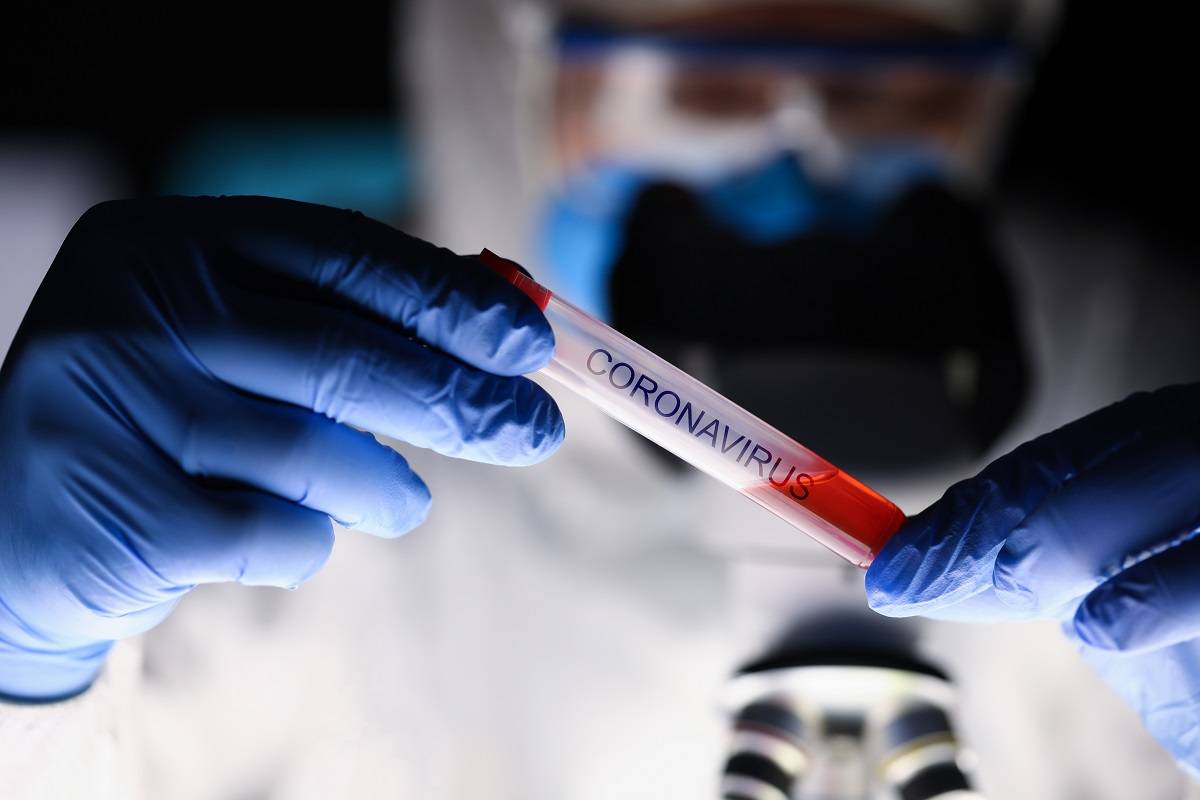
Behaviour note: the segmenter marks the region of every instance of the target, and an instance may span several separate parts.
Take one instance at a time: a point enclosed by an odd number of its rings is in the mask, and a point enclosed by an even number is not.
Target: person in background
[[[556,402],[524,375],[546,361],[553,342],[535,307],[465,258],[347,212],[260,198],[140,200],[95,207],[65,241],[0,372],[0,508],[0,725],[7,790],[17,796],[323,797],[392,794],[437,797],[713,797],[726,730],[711,701],[729,674],[799,616],[862,606],[862,579],[799,543],[792,532],[563,397],[569,444],[551,461],[565,430]],[[1076,332],[1094,307],[1060,271],[1029,288],[1039,264],[1009,258],[980,202],[1007,99],[1021,85],[1011,54],[1027,18],[1012,4],[933,2],[582,4],[549,11],[521,2],[416,2],[405,28],[428,197],[418,234],[464,254],[492,247],[668,354],[915,510],[982,459],[1054,424],[1069,405],[1047,387],[1076,354],[1037,326],[1052,312],[1080,311]],[[899,533],[867,576],[868,599],[879,611],[989,620],[1046,616],[1067,620],[1105,676],[1124,689],[1147,679],[1158,693],[1133,693],[1151,729],[1185,765],[1195,760],[1185,715],[1168,714],[1188,690],[1189,388],[1134,399],[1023,447],[962,484]],[[980,745],[984,788],[997,796],[1165,796],[1180,786],[1169,762],[1046,626],[970,629],[921,622],[925,650],[961,675],[967,735]],[[723,323],[720,311],[764,302],[753,326]],[[1143,373],[1082,393],[1091,407]],[[805,401],[772,388],[830,386]],[[744,279],[739,289],[712,282],[733,264]],[[804,278],[793,298],[771,290]],[[384,542],[424,521],[403,543]]]

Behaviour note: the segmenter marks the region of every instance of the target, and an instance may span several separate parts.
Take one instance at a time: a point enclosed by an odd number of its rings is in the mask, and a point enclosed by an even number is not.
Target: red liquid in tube
[[[843,471],[835,471],[813,475],[807,494],[802,500],[795,496],[791,483],[780,486],[768,481],[742,488],[742,493],[777,513],[782,504],[798,507],[832,525],[861,545],[864,552],[857,558],[850,558],[861,566],[867,566],[906,519],[903,512],[888,500]],[[846,555],[845,548],[833,548]]]
[[[699,381],[533,281],[514,263],[485,250],[479,257],[484,264],[527,295],[543,311],[556,336],[555,356],[540,372],[592,402],[598,409],[759,504],[859,567],[866,568],[905,519],[901,510],[882,496]],[[788,478],[773,482],[777,470]]]

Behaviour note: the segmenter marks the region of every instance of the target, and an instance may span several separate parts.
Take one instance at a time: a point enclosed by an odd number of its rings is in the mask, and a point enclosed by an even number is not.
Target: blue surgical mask
[[[549,269],[548,282],[581,308],[603,319],[611,319],[608,297],[609,277],[623,246],[625,222],[640,192],[654,183],[671,182],[693,191],[717,225],[728,227],[753,244],[770,245],[819,229],[849,235],[863,235],[901,194],[918,183],[944,179],[943,161],[929,150],[905,141],[857,149],[846,158],[834,181],[814,181],[795,152],[780,152],[750,169],[736,171],[715,179],[665,178],[648,170],[609,162],[596,163],[572,176],[549,199],[541,217],[537,241],[542,261]]]
[[[638,193],[650,182],[650,178],[626,167],[608,163],[597,163],[570,177],[549,199],[541,214],[537,236],[540,260],[549,270],[545,283],[585,311],[601,319],[611,319],[607,288],[609,276],[622,246],[624,223]]]
[[[881,216],[903,194],[918,184],[947,182],[949,175],[946,157],[928,145],[906,141],[885,141],[857,147],[847,154],[834,182],[823,193],[823,223],[836,231],[856,235],[865,235],[878,221]]]

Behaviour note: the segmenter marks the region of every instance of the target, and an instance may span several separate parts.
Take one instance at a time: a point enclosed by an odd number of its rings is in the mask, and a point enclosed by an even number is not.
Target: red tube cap
[[[525,294],[537,305],[539,309],[544,311],[551,297],[552,293],[528,276],[517,263],[499,256],[485,248],[478,256],[479,260],[492,271],[499,275]]]

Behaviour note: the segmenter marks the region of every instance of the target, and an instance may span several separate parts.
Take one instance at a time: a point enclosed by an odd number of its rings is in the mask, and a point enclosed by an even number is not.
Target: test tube
[[[485,249],[479,260],[531,298],[542,309],[556,336],[554,357],[540,372],[592,402],[603,412],[764,507],[857,566],[865,569],[904,520],[903,512],[886,498],[691,376],[533,281],[518,265]]]

